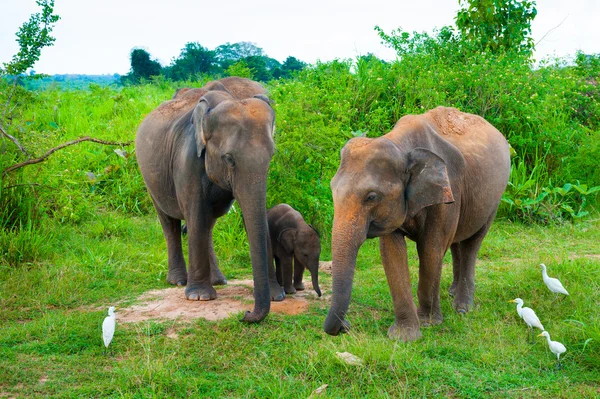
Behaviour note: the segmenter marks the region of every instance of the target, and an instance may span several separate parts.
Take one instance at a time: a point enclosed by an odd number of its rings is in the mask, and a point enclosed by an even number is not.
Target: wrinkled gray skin
[[[401,118],[391,132],[377,139],[353,138],[342,149],[340,166],[331,183],[334,205],[334,221],[332,239],[332,302],[323,329],[333,336],[350,328],[345,316],[349,305],[358,249],[367,238],[380,237],[380,253],[394,304],[395,321],[388,331],[388,337],[407,341],[418,339],[421,335],[419,324],[426,325],[442,323],[439,294],[443,255],[451,247],[453,263],[453,282],[449,291],[454,297],[453,306],[458,313],[465,313],[472,308],[475,288],[474,279],[476,257],[481,244],[494,218],[502,194],[507,184],[510,171],[509,147],[503,135],[482,118],[450,108],[439,107],[421,115],[409,115]],[[413,301],[407,259],[405,236],[416,242],[419,259],[418,309]]]
[[[243,215],[250,246],[254,282],[255,304],[253,312],[246,312],[244,321],[256,322],[265,318],[270,309],[270,285],[267,260],[266,179],[274,148],[272,135],[275,116],[263,89],[258,83],[243,78],[227,78],[209,84],[203,89],[184,89],[177,92],[172,100],[163,103],[146,117],[139,128],[136,139],[136,152],[139,166],[161,222],[168,249],[168,281],[173,284],[186,285],[185,295],[188,300],[209,300],[217,298],[213,285],[225,284],[226,280],[218,267],[213,247],[212,232],[216,220],[228,211],[234,199],[238,201]],[[186,220],[188,233],[188,268],[187,272],[181,244],[181,220]]]
[[[306,223],[300,213],[287,204],[280,204],[268,209],[267,214],[272,254],[276,265],[276,274],[279,284],[283,286],[286,294],[294,294],[298,290],[304,290],[303,273],[305,268],[309,270],[311,274],[313,288],[320,298],[321,293],[318,281],[318,274],[319,260],[321,249],[319,236],[316,230]],[[272,262],[270,266],[272,275],[274,271]]]

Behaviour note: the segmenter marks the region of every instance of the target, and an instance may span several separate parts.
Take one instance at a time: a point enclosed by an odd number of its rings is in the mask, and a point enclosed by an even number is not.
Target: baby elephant
[[[272,254],[276,265],[276,274],[279,284],[283,286],[286,294],[293,294],[298,290],[305,290],[302,281],[304,269],[306,268],[311,272],[313,288],[320,298],[321,294],[318,282],[318,268],[321,249],[319,236],[316,230],[305,222],[301,214],[290,206],[286,204],[280,204],[268,209],[267,214]],[[270,268],[274,267],[271,262]],[[292,272],[293,274],[293,285],[292,282]]]

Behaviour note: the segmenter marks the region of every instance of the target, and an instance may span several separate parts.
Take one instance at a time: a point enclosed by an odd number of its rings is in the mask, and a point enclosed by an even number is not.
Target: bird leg
[[[562,368],[562,367],[561,363],[560,358],[559,358],[557,363],[555,367],[556,370],[561,370]]]

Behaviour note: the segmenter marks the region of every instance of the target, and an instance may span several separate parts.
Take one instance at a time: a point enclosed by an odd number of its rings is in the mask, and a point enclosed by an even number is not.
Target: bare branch
[[[2,126],[0,124],[0,132],[15,144],[21,151],[21,152],[27,156],[29,156],[28,152],[25,149],[19,142],[16,138],[6,132]]]
[[[66,147],[86,141],[89,141],[105,145],[126,146],[131,144],[131,142],[125,142],[125,143],[105,141],[87,136],[71,141],[62,144],[47,151],[42,157],[31,159],[25,161],[11,166],[3,170],[2,174],[3,176],[10,172],[28,165],[39,163],[44,161],[53,153]]]
[[[536,46],[540,43],[549,35],[554,31],[560,27],[566,20],[568,18],[568,14],[567,17],[565,17],[561,23],[547,31],[542,38],[535,43],[535,47]]]

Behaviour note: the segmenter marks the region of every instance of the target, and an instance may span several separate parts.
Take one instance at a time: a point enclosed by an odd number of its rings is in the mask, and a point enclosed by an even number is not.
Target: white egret
[[[542,271],[543,280],[546,285],[551,292],[558,294],[560,293],[565,295],[569,295],[569,294],[562,284],[558,279],[549,277],[547,273],[545,264],[541,263],[539,266],[541,267]]]
[[[566,347],[561,343],[557,341],[552,341],[550,337],[550,335],[547,331],[543,331],[542,333],[537,336],[545,336],[547,340],[550,350],[557,356],[558,362],[556,367],[559,369],[561,368],[560,357],[562,353],[566,352]]]
[[[530,331],[527,335],[531,335],[531,343],[534,343],[532,327],[536,327],[543,331],[545,330],[539,319],[535,313],[531,308],[527,307],[523,307],[524,302],[521,298],[517,298],[508,302],[517,303],[517,310],[518,314],[525,322],[528,326]]]
[[[104,320],[102,325],[102,329],[103,341],[106,348],[108,348],[109,344],[110,344],[114,334],[116,325],[116,317],[115,312],[116,308],[112,305],[108,310],[108,316]]]

